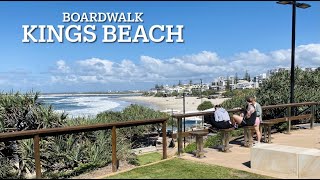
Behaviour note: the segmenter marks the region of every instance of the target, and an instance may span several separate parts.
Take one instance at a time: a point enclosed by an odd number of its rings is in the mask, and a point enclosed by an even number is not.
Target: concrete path
[[[231,152],[227,153],[220,152],[216,149],[212,148],[205,148],[206,153],[204,158],[199,159],[190,154],[186,153],[182,154],[180,158],[199,162],[204,163],[217,165],[246,171],[263,175],[279,178],[296,178],[285,174],[280,174],[270,173],[252,169],[250,167],[250,148],[244,147],[240,145],[240,140],[236,140],[238,141],[231,142],[232,147],[230,148]],[[290,134],[279,133],[275,133],[271,135],[273,144],[278,144],[291,146],[320,149],[320,126],[317,126],[312,129],[304,129],[292,130]]]

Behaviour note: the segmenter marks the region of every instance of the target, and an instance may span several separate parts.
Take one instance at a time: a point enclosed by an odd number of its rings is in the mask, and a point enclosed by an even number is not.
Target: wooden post
[[[268,126],[268,143],[271,143],[271,126]]]
[[[313,129],[314,125],[315,117],[316,105],[312,105],[311,108],[312,118],[311,116],[310,123],[310,129]]]
[[[288,124],[287,129],[287,134],[290,134],[291,128],[291,121],[288,121],[288,118],[287,120]],[[292,113],[291,115],[291,107],[288,107],[288,116],[286,117],[291,117]]]
[[[177,137],[178,141],[178,156],[180,156],[182,152],[182,119],[180,116],[178,119],[177,117],[178,126],[178,130],[177,135],[178,133],[178,139]]]
[[[267,130],[268,132],[267,127],[266,125],[263,125],[263,128],[264,132],[263,130],[264,136],[264,143],[268,142],[267,141]]]
[[[35,161],[36,177],[37,179],[41,179],[41,171],[40,156],[40,144],[39,146],[40,139],[39,135],[35,135],[33,139],[34,141],[34,155]]]
[[[113,126],[112,129],[112,172],[116,172],[117,170],[117,162],[116,147],[116,126]]]
[[[163,159],[167,159],[167,143],[166,128],[166,122],[165,120],[162,124],[162,139],[163,143],[162,141],[163,147]]]
[[[244,146],[247,147],[248,145],[248,137],[249,139],[247,130],[246,125],[244,128],[243,126],[244,134]]]
[[[220,150],[225,151],[226,145],[226,133],[224,130],[222,133],[222,149]]]
[[[227,131],[225,133],[225,143],[224,152],[230,152],[229,147],[230,149],[229,144],[230,134],[229,133],[231,132]]]
[[[286,120],[288,123],[288,130],[287,134],[290,134],[291,130],[291,120],[287,120],[289,119],[287,117]]]

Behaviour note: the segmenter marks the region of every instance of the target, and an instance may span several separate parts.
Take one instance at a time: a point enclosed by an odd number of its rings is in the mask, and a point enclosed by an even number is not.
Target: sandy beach
[[[150,103],[156,106],[157,106],[158,110],[177,110],[181,112],[183,112],[183,98],[169,97],[162,97],[132,96],[129,96],[125,97],[121,97],[121,99],[126,100],[141,102]],[[201,99],[197,99],[197,97],[186,97],[185,100],[185,108],[186,112],[191,111],[197,111],[197,107],[201,104]],[[222,98],[212,99],[202,98],[202,102],[207,101],[211,101],[213,105],[221,104],[221,103],[230,98]]]

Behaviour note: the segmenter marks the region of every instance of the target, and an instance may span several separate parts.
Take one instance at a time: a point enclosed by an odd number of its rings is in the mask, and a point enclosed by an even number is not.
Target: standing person
[[[214,121],[212,122],[213,126],[219,129],[227,129],[233,127],[231,121],[230,122],[230,117],[227,111],[222,107],[220,106],[222,105],[216,105],[215,108],[214,117]]]
[[[257,139],[258,143],[260,143],[262,136],[262,132],[260,130],[260,124],[262,121],[262,108],[260,104],[256,102],[256,98],[255,96],[251,96],[250,99],[249,99],[254,106],[256,110],[257,114],[256,122],[254,128],[255,126],[255,130],[257,135]]]
[[[255,108],[257,112],[257,119],[258,117],[261,124],[262,121],[262,109],[261,105],[257,102],[256,103],[256,98],[257,97],[253,96],[251,97],[250,98],[250,99]]]

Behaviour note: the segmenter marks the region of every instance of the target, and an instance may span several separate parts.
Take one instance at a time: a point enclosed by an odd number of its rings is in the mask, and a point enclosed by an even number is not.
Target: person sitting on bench
[[[244,113],[242,113],[239,115],[234,114],[232,119],[232,123],[236,129],[238,125],[241,126],[254,126],[257,136],[257,142],[255,143],[260,143],[261,139],[261,134],[259,128],[259,126],[260,122],[258,117],[257,119],[257,110],[256,112],[255,107],[252,103],[251,99],[253,98],[249,97],[246,99],[247,103]]]
[[[247,102],[247,104],[245,108],[245,111],[239,115],[235,114],[233,115],[232,124],[233,124],[236,129],[238,125],[243,126],[254,126],[257,117],[257,113],[253,104],[252,104],[250,99],[248,97]]]
[[[216,105],[215,108],[214,116],[214,120],[212,121],[212,125],[218,129],[227,129],[233,127],[231,121],[230,122],[230,117],[228,113],[225,109],[220,106],[222,105]]]

